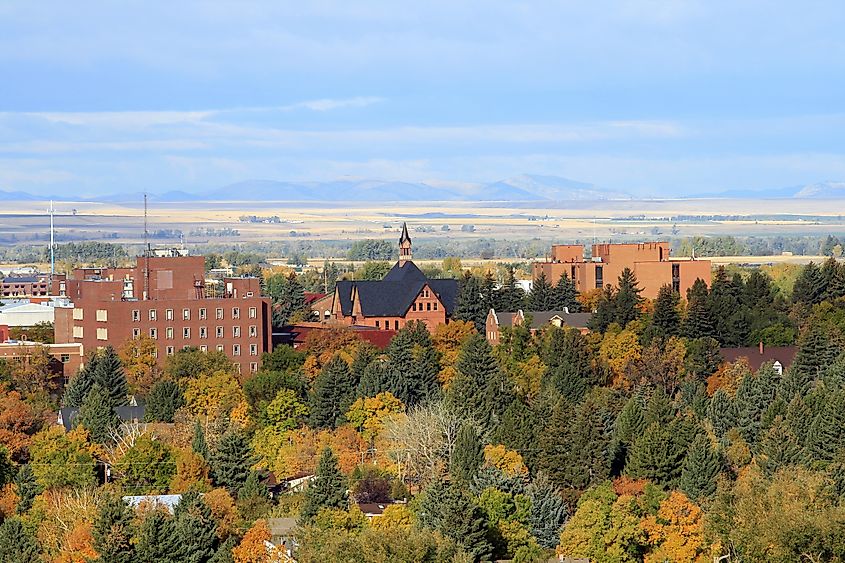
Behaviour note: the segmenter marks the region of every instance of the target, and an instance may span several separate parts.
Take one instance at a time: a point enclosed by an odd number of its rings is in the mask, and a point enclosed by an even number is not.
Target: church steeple
[[[409,235],[406,223],[403,223],[402,231],[399,242],[399,260],[400,266],[406,262],[410,262],[412,258],[411,240]]]

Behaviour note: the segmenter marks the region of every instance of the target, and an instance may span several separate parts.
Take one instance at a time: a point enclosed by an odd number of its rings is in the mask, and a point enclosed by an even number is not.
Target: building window
[[[70,354],[61,354],[60,357],[61,362],[64,363],[69,363],[70,359]]]
[[[140,337],[140,328],[133,328],[132,331],[132,335],[133,339],[136,339]]]
[[[232,329],[233,334],[233,338],[238,338],[242,335],[241,334],[240,326],[233,326]]]
[[[233,307],[232,310],[232,318],[235,319],[239,319],[240,314],[239,311],[239,307]]]
[[[672,287],[674,292],[680,292],[680,264],[672,264]]]
[[[150,309],[149,312],[149,320],[152,321],[156,321],[157,319],[157,313],[155,309]]]
[[[97,328],[96,330],[96,334],[97,340],[107,341],[108,339],[108,329],[106,328]]]
[[[603,288],[603,266],[595,266],[595,288]]]
[[[223,338],[224,336],[224,327],[222,326],[217,326],[216,329],[216,337],[219,338]]]
[[[433,307],[433,308],[436,312],[438,309],[438,303],[436,302],[434,302]]]
[[[207,312],[206,308],[200,308],[199,311],[199,319],[201,320],[205,320],[207,317]]]
[[[427,302],[426,305],[426,309],[427,311],[431,311],[431,302]]]
[[[132,321],[135,322],[139,322],[140,320],[141,315],[140,314],[140,310],[132,310]]]
[[[412,311],[416,311],[417,309],[417,304],[415,301],[412,305]]]
[[[376,329],[380,329],[380,321],[376,319],[375,324]]]
[[[173,320],[174,318],[174,313],[173,309],[166,309],[165,319],[169,321]]]
[[[167,346],[166,349],[166,353],[169,357],[170,356],[174,355],[175,350],[173,346]]]
[[[394,320],[394,328],[395,330],[399,330],[399,322],[398,320]]]
[[[79,308],[74,308],[72,314],[73,320],[84,320],[84,313],[83,309]]]
[[[240,345],[238,344],[234,344],[232,347],[232,352],[233,356],[239,356],[240,354]]]
[[[257,372],[258,370],[258,364],[257,362],[254,362],[250,363],[250,370],[253,372]]]
[[[200,348],[201,352],[205,352],[204,353],[208,351],[208,349],[207,345],[201,345]]]
[[[158,356],[158,349],[156,348],[155,347],[152,351],[152,356],[155,358],[159,357]]]
[[[257,345],[255,344],[250,344],[250,355],[253,356],[257,356],[258,354],[257,349]]]
[[[186,339],[190,338],[190,327],[183,327],[183,338]]]
[[[190,309],[186,308],[184,308],[183,311],[183,320],[190,320]]]
[[[253,319],[256,318],[257,318],[257,308],[255,307],[250,307],[249,310],[249,318]]]
[[[216,319],[219,320],[223,320],[224,316],[224,312],[223,308],[217,308],[216,311]]]
[[[240,363],[236,363],[235,366],[238,373],[239,374],[241,373],[242,369],[242,368]]]
[[[149,334],[152,339],[157,339],[157,329],[155,328],[150,328],[149,330]]]
[[[253,338],[258,336],[257,335],[257,326],[255,325],[250,325],[249,330],[249,337]]]
[[[107,322],[108,320],[108,314],[107,310],[100,309],[96,309],[96,320],[99,322]]]
[[[199,334],[200,338],[203,339],[207,338],[207,327],[203,326],[198,330],[200,331]]]
[[[222,345],[217,345],[216,350],[219,352],[224,352],[224,346]]]
[[[167,327],[166,330],[166,339],[173,339],[174,337],[174,332],[173,327]]]

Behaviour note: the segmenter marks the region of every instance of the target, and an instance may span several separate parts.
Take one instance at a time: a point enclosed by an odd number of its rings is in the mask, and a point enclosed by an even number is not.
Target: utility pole
[[[148,238],[148,198],[146,192],[144,194],[144,275],[143,300],[148,300],[149,282],[149,260],[150,250]]]

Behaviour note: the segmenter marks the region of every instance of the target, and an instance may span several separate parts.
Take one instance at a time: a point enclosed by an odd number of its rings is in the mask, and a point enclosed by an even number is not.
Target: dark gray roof
[[[530,328],[540,328],[550,323],[551,319],[557,316],[561,318],[565,326],[576,328],[587,328],[592,314],[590,313],[569,313],[565,311],[523,311],[524,316],[531,319]],[[500,327],[508,327],[512,326],[513,316],[518,312],[496,311],[498,322]]]
[[[145,407],[143,403],[137,406],[128,405],[115,407],[115,411],[121,421],[128,422],[136,420],[140,422],[144,420],[145,412]],[[65,429],[69,432],[75,425],[75,421],[79,414],[79,408],[75,407],[63,407],[59,411],[60,420]]]
[[[388,317],[405,315],[426,283],[435,292],[445,308],[447,315],[451,315],[456,305],[458,289],[457,280],[443,279],[428,280],[425,274],[411,261],[396,264],[382,280],[348,281],[338,281],[337,286],[341,308],[344,315],[348,316],[352,314],[352,297],[353,289],[357,289],[363,315],[371,317],[381,316]]]
[[[35,283],[41,281],[36,277],[24,277],[10,276],[12,277],[7,277],[2,281],[5,283]]]
[[[406,222],[403,222],[402,231],[399,241],[400,245],[407,240],[408,242],[412,242],[411,241],[407,228],[407,226]]]

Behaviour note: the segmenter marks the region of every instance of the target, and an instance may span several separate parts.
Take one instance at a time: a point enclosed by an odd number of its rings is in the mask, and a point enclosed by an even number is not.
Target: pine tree
[[[627,267],[623,269],[618,279],[618,288],[615,299],[615,320],[621,327],[625,327],[628,323],[639,318],[641,313],[640,308],[644,299],[640,295],[643,289],[638,286],[637,278],[631,269]]]
[[[373,397],[382,392],[387,391],[391,388],[388,362],[379,358],[375,358],[365,369],[357,387],[356,396],[365,398],[368,397]]]
[[[440,353],[431,345],[427,346],[421,347],[416,351],[415,356],[418,383],[417,384],[417,401],[423,403],[428,403],[433,402],[441,398],[441,390],[439,376],[441,367],[440,362]]]
[[[522,456],[524,461],[529,468],[533,468],[536,464],[537,454],[535,442],[535,437],[537,429],[540,425],[533,410],[519,398],[515,398],[503,413],[500,423],[496,426],[492,438],[492,443],[499,443],[504,445],[509,449],[517,451]]]
[[[552,306],[554,310],[560,311],[565,309],[572,313],[580,312],[581,308],[580,303],[577,299],[578,293],[575,282],[563,273],[552,290]]]
[[[497,311],[504,311],[513,312],[524,308],[525,304],[525,294],[523,289],[516,283],[514,267],[508,267],[506,273],[505,279],[501,286],[495,292],[496,305],[493,307]]]
[[[612,286],[608,284],[602,291],[597,302],[596,309],[589,321],[589,327],[592,331],[597,332],[604,333],[609,325],[616,321],[617,316],[616,311],[616,294]]]
[[[481,282],[481,289],[482,301],[484,306],[485,318],[486,320],[486,314],[491,309],[501,310],[499,306],[496,293],[496,281],[492,270],[487,270]]]
[[[135,560],[140,563],[178,563],[174,556],[178,549],[175,534],[175,521],[170,515],[160,510],[152,510],[144,518],[138,531]]]
[[[24,514],[28,512],[32,506],[35,498],[42,492],[42,488],[37,482],[31,466],[28,464],[20,466],[15,482],[17,495],[19,500],[16,509],[17,514]]]
[[[37,540],[26,528],[18,517],[12,517],[4,520],[0,526],[0,560],[4,563],[39,563],[41,560]]]
[[[533,311],[546,311],[553,310],[554,299],[552,288],[549,283],[544,272],[541,272],[533,281],[532,287],[527,299],[529,307]]]
[[[176,411],[184,405],[184,400],[182,391],[178,384],[172,381],[166,380],[154,384],[147,399],[146,406],[145,417],[145,421],[171,423],[173,422]]]
[[[550,327],[546,333],[543,349],[543,360],[548,369],[545,382],[574,404],[579,402],[594,381],[595,375],[586,339],[579,331],[572,329],[563,329],[556,327]]]
[[[734,404],[737,416],[736,420],[737,426],[745,441],[750,445],[756,445],[762,422],[762,416],[768,404],[758,383],[758,378],[750,374],[746,374],[742,379],[735,395]]]
[[[359,382],[359,386],[363,379],[367,368],[378,356],[378,351],[373,345],[363,342],[357,346],[350,369],[353,379]]]
[[[814,305],[819,303],[827,289],[825,286],[821,271],[815,263],[809,262],[801,271],[793,286],[792,299],[794,303],[802,303],[806,305]]]
[[[457,436],[450,460],[449,470],[453,480],[469,485],[484,462],[484,450],[477,431],[471,424],[465,423],[461,427]]]
[[[72,407],[79,408],[90,390],[95,380],[94,373],[100,360],[100,354],[94,353],[88,362],[70,381],[66,387],[63,399],[63,403],[65,407]]]
[[[474,561],[487,561],[491,558],[493,549],[488,539],[488,529],[486,520],[483,513],[466,491],[458,486],[453,485],[445,487],[439,496],[439,502],[436,507],[437,515],[435,519],[437,523],[436,530],[445,536],[452,539],[461,547],[471,555]]]
[[[84,400],[80,408],[77,422],[85,428],[94,442],[102,444],[111,439],[111,432],[119,426],[120,422],[113,405],[111,396],[103,389],[99,383],[94,383]]]
[[[687,291],[687,315],[683,325],[685,335],[689,338],[694,338],[713,337],[715,324],[710,307],[709,298],[709,292],[706,284],[702,279],[697,279]]]
[[[237,495],[239,500],[255,498],[266,499],[268,495],[267,487],[262,482],[257,471],[250,471],[249,475],[244,483],[241,487]]]
[[[635,395],[628,400],[616,419],[614,426],[612,447],[613,465],[618,474],[625,465],[630,449],[635,441],[642,435],[646,427],[644,414],[639,397]]]
[[[785,421],[789,429],[795,436],[799,444],[806,444],[807,437],[813,420],[812,412],[801,395],[795,395],[789,403]]]
[[[678,307],[681,296],[668,285],[663,285],[659,290],[654,305],[654,310],[652,320],[653,325],[661,336],[675,336],[680,334],[681,322]]]
[[[112,346],[107,346],[100,354],[96,367],[93,372],[94,379],[108,394],[114,407],[118,406],[127,405],[129,402],[128,396],[129,392],[128,384],[121,361],[116,351]]]
[[[725,435],[727,431],[736,426],[736,411],[733,402],[724,389],[718,389],[711,399],[707,409],[707,417],[710,421],[717,436],[721,438]]]
[[[652,423],[634,443],[630,451],[624,472],[630,477],[648,479],[661,486],[671,488],[675,486],[680,475],[683,461],[686,450],[678,441],[672,430],[672,426],[662,426]]]
[[[198,492],[190,491],[183,495],[175,510],[175,518],[174,533],[176,548],[172,557],[181,563],[208,563],[217,551],[219,543],[217,531],[218,526],[209,508]]]
[[[559,494],[549,482],[545,475],[540,474],[526,487],[526,492],[531,504],[531,508],[528,518],[528,523],[531,533],[536,539],[539,545],[547,549],[552,549],[557,546],[559,542],[561,529],[568,519],[569,513],[567,506]]]
[[[829,394],[825,398],[823,407],[814,419],[807,436],[807,450],[814,460],[825,462],[832,461],[845,447],[845,391],[837,391]]]
[[[797,438],[786,423],[777,419],[772,426],[761,436],[759,452],[756,458],[758,464],[767,476],[772,476],[779,468],[800,463],[805,460],[804,452]]]
[[[502,413],[510,400],[508,390],[501,388],[503,384],[503,376],[493,355],[490,345],[482,335],[474,334],[467,339],[460,352],[456,367],[458,372],[447,391],[446,402],[463,418],[482,424],[486,431],[492,429],[495,424],[493,417],[500,406]]]
[[[672,399],[667,394],[665,390],[662,386],[658,386],[652,392],[645,406],[643,417],[644,429],[653,424],[657,424],[663,426],[670,424],[675,418],[676,410],[672,403]]]
[[[718,455],[714,450],[709,440],[705,434],[701,433],[693,441],[683,463],[679,484],[679,488],[691,499],[699,503],[702,498],[711,496],[716,490],[717,477],[720,471],[720,460]]]
[[[310,425],[314,429],[334,428],[340,423],[355,394],[356,384],[352,377],[348,364],[337,354],[323,368],[314,381],[310,401],[311,412]]]
[[[475,325],[477,331],[483,332],[488,312],[482,290],[482,283],[480,279],[469,272],[466,272],[460,282],[458,302],[453,317],[456,320],[471,322]]]
[[[135,560],[135,550],[132,542],[133,532],[133,512],[120,496],[110,493],[100,504],[93,526],[94,547],[103,563],[129,563]]]
[[[790,370],[797,376],[801,377],[803,387],[820,376],[824,369],[836,360],[840,352],[840,348],[834,338],[838,331],[831,322],[814,319],[807,323],[807,327],[801,335],[798,342],[798,350]]]
[[[199,420],[195,420],[191,445],[192,451],[207,461],[210,459],[209,451],[205,436],[205,432]]]
[[[337,458],[332,450],[326,446],[321,454],[314,480],[309,485],[305,494],[305,501],[301,514],[301,518],[306,521],[313,519],[322,508],[334,508],[345,509],[348,504],[347,495],[347,480],[341,472],[339,467]]]
[[[212,457],[210,465],[212,470],[214,482],[218,486],[226,487],[235,496],[250,474],[250,468],[254,462],[249,444],[245,437],[238,431],[230,430],[222,436]]]

